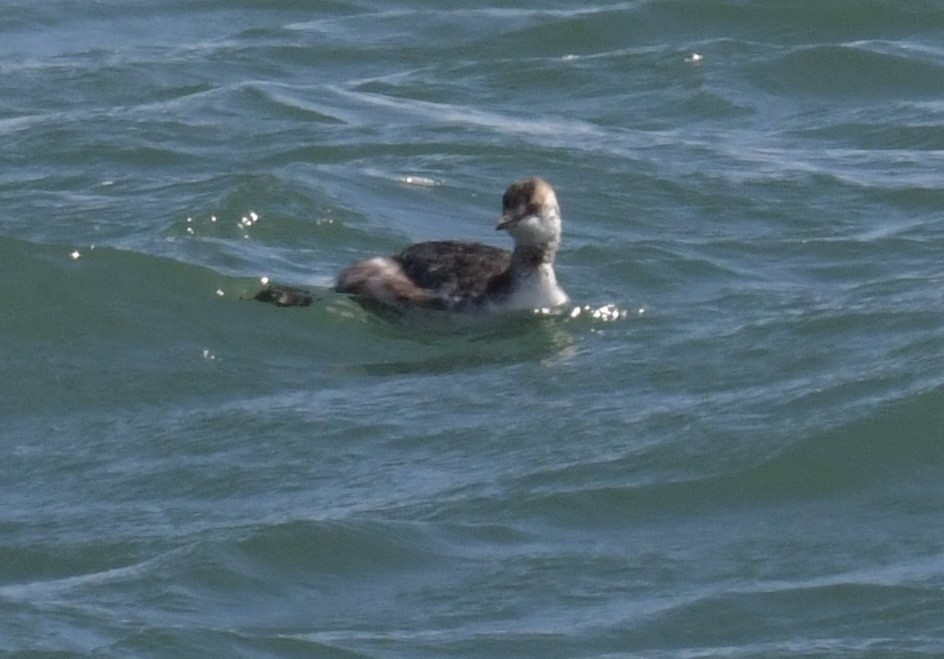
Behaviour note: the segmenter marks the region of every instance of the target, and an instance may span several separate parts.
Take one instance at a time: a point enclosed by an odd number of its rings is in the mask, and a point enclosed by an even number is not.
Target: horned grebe
[[[433,241],[417,243],[390,257],[377,257],[353,264],[339,275],[335,290],[352,295],[364,305],[404,310],[411,308],[458,310],[480,309],[490,311],[552,308],[567,303],[568,297],[557,282],[553,266],[561,238],[561,216],[555,193],[547,182],[535,176],[513,182],[504,193],[502,214],[495,228],[507,231],[515,241],[513,252],[478,243],[455,241]],[[286,306],[304,305],[312,301],[305,291],[286,287],[266,287],[255,298]]]
[[[336,291],[352,294],[361,301],[396,308],[420,307],[446,309],[526,310],[559,306],[569,299],[557,283],[553,265],[561,237],[561,222],[559,206],[553,188],[541,178],[529,177],[512,183],[503,195],[503,211],[495,229],[508,231],[515,243],[513,252],[478,243],[453,241],[432,241],[415,244],[391,257],[378,257],[354,264],[339,274]]]

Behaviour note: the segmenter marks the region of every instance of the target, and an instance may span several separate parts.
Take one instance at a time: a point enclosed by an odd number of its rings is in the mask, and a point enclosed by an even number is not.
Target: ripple
[[[820,45],[792,51],[769,62],[752,68],[751,78],[758,86],[769,91],[793,97],[799,94],[828,98],[856,100],[868,99],[905,98],[917,99],[938,98],[944,93],[944,67],[936,63],[912,56],[875,51],[863,45]]]

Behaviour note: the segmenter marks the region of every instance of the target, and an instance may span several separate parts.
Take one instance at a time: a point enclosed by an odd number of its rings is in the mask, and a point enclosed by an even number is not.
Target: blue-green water
[[[656,0],[570,5],[409,2],[26,2],[14,0],[0,12],[0,652],[126,657],[443,656],[941,656],[944,644],[944,7],[938,1]],[[372,316],[329,289],[333,276],[349,262],[426,239],[459,238],[506,244],[492,229],[508,181],[539,173],[556,187],[566,222],[557,275],[582,313],[466,321],[436,318],[398,322]],[[317,290],[312,307],[286,310],[246,300],[263,276]]]

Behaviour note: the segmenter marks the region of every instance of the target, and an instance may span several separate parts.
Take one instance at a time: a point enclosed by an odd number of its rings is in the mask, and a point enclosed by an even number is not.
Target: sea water
[[[861,1],[636,0],[590,3],[333,2],[14,2],[0,8],[0,648],[32,656],[209,657],[940,656],[944,651],[944,9],[939,2]],[[329,290],[335,274],[351,262],[429,239],[465,239],[508,247],[507,236],[493,231],[505,185],[525,175],[542,175],[556,187],[565,221],[557,276],[574,303],[556,312],[475,321],[377,317]],[[251,301],[263,278],[314,290],[312,306],[287,310]]]

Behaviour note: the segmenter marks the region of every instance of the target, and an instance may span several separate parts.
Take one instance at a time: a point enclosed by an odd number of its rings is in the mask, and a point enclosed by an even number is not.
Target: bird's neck
[[[535,245],[530,245],[516,244],[511,259],[511,269],[518,271],[529,271],[537,269],[544,265],[552,266],[557,252],[558,244],[557,241]]]
[[[557,243],[537,245],[516,245],[511,259],[509,285],[503,304],[505,309],[515,309],[528,310],[557,307],[569,299],[557,282],[553,264],[556,253]]]

